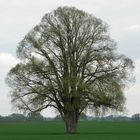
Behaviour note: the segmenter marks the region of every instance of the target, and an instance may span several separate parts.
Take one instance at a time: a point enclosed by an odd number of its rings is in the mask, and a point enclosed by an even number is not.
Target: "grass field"
[[[64,126],[63,122],[46,122],[44,123],[0,123],[0,140],[140,140],[140,123],[132,122],[80,122],[78,126],[78,133],[73,135],[69,135],[64,133],[65,126]]]

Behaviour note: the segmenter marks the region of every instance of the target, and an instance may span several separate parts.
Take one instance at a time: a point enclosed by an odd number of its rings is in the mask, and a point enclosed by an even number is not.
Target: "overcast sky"
[[[6,74],[10,69],[12,67],[19,62],[16,56],[16,49],[18,44],[22,39],[33,27],[39,23],[42,17],[45,13],[50,12],[60,6],[74,6],[96,16],[96,17],[100,18],[109,24],[110,28],[110,34],[113,39],[117,42],[118,52],[125,55],[130,57],[135,63],[135,74],[136,80],[135,85],[125,90],[125,94],[127,99],[126,107],[127,105],[128,115],[131,115],[138,112],[140,113],[140,53],[140,1],[138,0],[78,0],[20,0],[0,0],[0,115],[7,115],[15,111],[12,107],[10,103],[10,98],[8,94],[8,88],[5,83],[4,79],[5,79]],[[48,116],[52,116],[55,114],[51,111],[53,110],[49,110],[44,114]]]

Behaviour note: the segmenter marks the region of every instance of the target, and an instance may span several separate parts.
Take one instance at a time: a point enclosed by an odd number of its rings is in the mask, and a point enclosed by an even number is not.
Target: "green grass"
[[[0,140],[140,140],[140,123],[132,122],[80,122],[78,126],[78,133],[73,135],[69,135],[64,133],[64,129],[65,129],[64,123],[60,122],[47,122],[43,123],[0,123]]]

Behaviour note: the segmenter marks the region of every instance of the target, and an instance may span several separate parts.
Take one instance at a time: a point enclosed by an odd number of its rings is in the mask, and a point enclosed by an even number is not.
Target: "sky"
[[[84,11],[94,15],[99,18],[108,23],[110,27],[110,35],[117,43],[118,53],[123,54],[129,57],[133,60],[135,65],[135,69],[134,73],[136,80],[135,84],[128,88],[124,92],[127,100],[126,103],[127,110],[126,114],[130,116],[136,113],[140,113],[140,53],[140,1],[138,0],[78,0],[20,0],[0,0],[0,115],[7,115],[18,111],[13,108],[10,102],[9,91],[8,87],[5,83],[5,79],[7,72],[19,62],[16,56],[16,49],[18,44],[29,31],[36,25],[40,22],[44,14],[50,12],[60,6],[73,6]],[[55,116],[55,112],[51,109],[46,109],[48,110],[42,113],[46,116]]]

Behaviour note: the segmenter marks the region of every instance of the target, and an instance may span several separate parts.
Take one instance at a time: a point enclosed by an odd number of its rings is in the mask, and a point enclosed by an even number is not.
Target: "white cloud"
[[[0,53],[0,113],[1,115],[5,115],[11,113],[11,105],[8,103],[10,103],[10,99],[8,97],[8,91],[7,87],[5,83],[5,80],[7,72],[19,62],[19,60],[15,58],[10,54],[6,53]]]
[[[0,53],[0,67],[1,69],[0,70],[4,71],[5,70],[7,71],[13,66],[15,65],[20,61],[14,57],[10,54],[6,53]]]
[[[126,28],[128,31],[140,31],[140,24],[136,24],[132,25]]]
[[[127,101],[126,99],[126,105],[128,112],[129,115],[132,115],[136,113],[140,113],[140,84],[136,84],[127,91],[126,92],[126,97]]]
[[[0,75],[1,79],[0,84],[2,80],[2,84],[3,82],[3,81],[6,76],[7,72],[19,62],[19,60],[14,57],[10,54],[6,53],[0,53]]]
[[[136,78],[136,82],[140,84],[140,59],[136,59],[135,62],[135,72],[134,70]],[[140,91],[140,90],[139,89],[139,91]]]
[[[140,113],[140,107],[139,109],[140,105],[140,59],[136,59],[138,60],[135,60],[135,70],[134,72],[136,80],[136,84],[130,88],[125,91],[126,99],[127,97],[126,105],[128,110],[128,114],[131,115],[135,114],[136,113]]]

